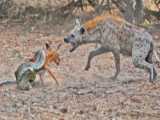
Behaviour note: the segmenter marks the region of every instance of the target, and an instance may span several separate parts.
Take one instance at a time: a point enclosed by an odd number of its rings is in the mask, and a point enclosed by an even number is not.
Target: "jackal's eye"
[[[71,36],[73,39],[75,37],[72,33]]]

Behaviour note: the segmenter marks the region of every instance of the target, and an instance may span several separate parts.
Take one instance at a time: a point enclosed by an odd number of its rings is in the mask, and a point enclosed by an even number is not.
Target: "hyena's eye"
[[[80,33],[83,34],[84,34],[85,30],[83,27],[80,29]]]
[[[71,36],[73,39],[75,37],[72,33]]]

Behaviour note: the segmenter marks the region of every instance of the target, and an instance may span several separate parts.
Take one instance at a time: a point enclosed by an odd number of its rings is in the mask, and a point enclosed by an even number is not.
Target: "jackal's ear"
[[[46,50],[47,49],[51,48],[50,47],[49,43],[45,43]]]
[[[62,45],[61,43],[59,44],[58,45],[56,49],[56,51],[59,50]]]
[[[83,34],[84,34],[85,30],[82,26],[80,29],[80,33]]]

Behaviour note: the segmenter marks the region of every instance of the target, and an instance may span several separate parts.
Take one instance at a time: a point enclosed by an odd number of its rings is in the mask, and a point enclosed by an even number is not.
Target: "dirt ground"
[[[37,85],[29,91],[21,91],[16,89],[16,85],[8,85],[0,86],[0,120],[160,120],[160,88],[159,75],[157,82],[154,84],[149,83],[148,79],[148,75],[145,70],[136,69],[132,64],[131,58],[121,56],[121,72],[117,80],[114,81],[109,78],[114,74],[115,69],[112,56],[111,54],[105,54],[97,57],[93,60],[91,69],[88,71],[84,71],[84,69],[89,51],[94,49],[96,45],[86,45],[79,48],[74,53],[69,53],[70,46],[63,43],[63,37],[71,26],[65,26],[65,31],[63,25],[54,25],[34,26],[29,28],[25,25],[13,23],[12,24],[0,23],[0,80],[15,80],[14,73],[18,65],[23,62],[37,50],[43,46],[46,41],[50,41],[53,48],[55,48],[61,42],[62,46],[58,52],[59,52],[61,58],[61,62],[60,66],[53,65],[49,66],[51,67],[60,83],[59,88],[46,73],[45,79],[46,78],[44,86],[40,85],[37,77]],[[157,66],[158,73],[160,70]]]

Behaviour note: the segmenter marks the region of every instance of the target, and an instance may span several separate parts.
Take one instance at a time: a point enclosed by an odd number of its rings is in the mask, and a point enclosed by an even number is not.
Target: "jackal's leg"
[[[39,78],[40,76],[41,85],[44,85],[44,80],[45,70],[42,70],[38,72]]]
[[[115,63],[116,71],[113,77],[110,78],[112,79],[116,79],[120,72],[120,53],[118,49],[117,51],[113,51],[114,59]]]
[[[59,84],[56,78],[53,73],[48,66],[45,66],[46,71],[48,72],[55,81],[58,86]]]
[[[98,48],[90,52],[88,58],[87,64],[85,68],[85,70],[89,70],[91,63],[92,58],[93,58],[98,55],[108,52],[110,51],[106,48],[102,47],[101,47],[99,48]]]

